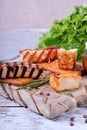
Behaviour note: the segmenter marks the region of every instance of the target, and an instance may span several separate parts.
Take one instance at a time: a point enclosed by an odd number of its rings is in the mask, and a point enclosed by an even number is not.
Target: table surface
[[[83,117],[84,114],[87,114],[87,104],[84,105],[74,109],[70,111],[63,114],[57,118],[51,120],[44,117],[33,112],[26,108],[21,107],[20,105],[12,101],[10,101],[0,96],[0,130],[56,130],[60,129],[67,130],[73,129],[74,130],[80,129],[78,130],[86,130],[87,128],[87,123],[85,123],[85,119]],[[5,60],[9,61],[11,58],[14,62],[15,61],[19,59],[19,51],[23,49],[30,48],[36,48],[39,42],[38,38],[43,34],[44,30],[5,30],[1,31],[0,32],[0,61]],[[70,119],[71,117],[75,117],[74,126],[70,126]],[[18,59],[13,59],[16,58]]]

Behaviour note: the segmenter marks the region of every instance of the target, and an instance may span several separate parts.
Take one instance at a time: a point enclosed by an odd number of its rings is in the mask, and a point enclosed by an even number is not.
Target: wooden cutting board
[[[55,118],[59,116],[63,113],[72,109],[79,106],[79,105],[87,103],[87,77],[83,77],[80,83],[80,85],[79,89],[74,90],[70,91],[66,91],[64,92],[58,93],[52,89],[50,85],[48,84],[43,85],[39,87],[36,89],[28,90],[18,86],[10,85],[6,83],[0,83],[0,95],[6,98],[14,101],[25,107],[26,107],[33,111],[50,119]]]

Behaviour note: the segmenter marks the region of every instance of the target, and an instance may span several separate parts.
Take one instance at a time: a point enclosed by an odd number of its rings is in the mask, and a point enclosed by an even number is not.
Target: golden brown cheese
[[[0,82],[5,83],[7,83],[18,86],[22,86],[27,84],[31,82],[33,79],[29,78],[10,78],[8,79],[0,79]]]
[[[51,61],[55,59],[57,59],[57,53],[58,49],[59,48],[55,47],[51,46],[53,47],[48,47],[44,49],[40,50],[36,50],[28,49],[22,50],[20,51],[21,59],[22,62],[26,62],[27,61],[31,63],[36,63],[47,62]]]
[[[34,78],[32,79],[40,78],[44,78],[45,74],[44,75],[44,70],[38,66],[38,65],[26,62],[7,62],[0,64],[0,78],[5,78],[3,79],[8,78]]]
[[[50,74],[50,84],[52,88],[58,92],[61,92],[66,90],[70,90],[74,89],[79,88],[79,84],[81,79],[81,76],[76,74],[77,75],[69,74],[58,74],[60,75],[56,74]]]
[[[64,49],[59,49],[58,52],[58,65],[60,69],[71,70],[73,70],[75,66],[76,62],[77,54],[77,49],[66,50]]]
[[[58,65],[58,60],[55,60],[50,63],[39,63],[38,65],[42,68],[50,71],[53,72],[61,74],[73,74],[71,73],[81,75],[83,74],[83,67],[81,63],[76,62],[76,64],[74,70],[68,70],[60,69]]]

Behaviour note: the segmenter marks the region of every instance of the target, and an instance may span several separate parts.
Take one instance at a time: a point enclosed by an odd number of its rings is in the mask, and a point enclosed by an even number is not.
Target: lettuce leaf
[[[72,13],[68,16],[65,18],[61,20],[57,20],[57,19],[53,22],[52,26],[49,31],[45,33],[39,38],[38,49],[40,49],[44,48],[48,46],[53,46],[64,47],[65,49],[69,49],[78,48],[78,55],[77,60],[81,62],[82,60],[82,56],[84,52],[85,48],[85,43],[87,40],[87,6],[75,6],[73,9]]]

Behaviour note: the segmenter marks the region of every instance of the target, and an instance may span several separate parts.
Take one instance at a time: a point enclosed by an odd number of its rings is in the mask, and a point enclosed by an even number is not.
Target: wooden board
[[[80,83],[80,85],[79,89],[58,93],[53,90],[50,86],[49,84],[48,84],[38,87],[38,89],[26,90],[17,86],[6,84],[8,83],[0,83],[0,95],[6,98],[14,101],[20,104],[21,106],[26,107],[33,111],[46,117],[51,119],[59,116],[63,113],[72,109],[79,106],[80,105],[87,103],[87,86],[86,82],[84,82],[87,78],[83,78]]]

